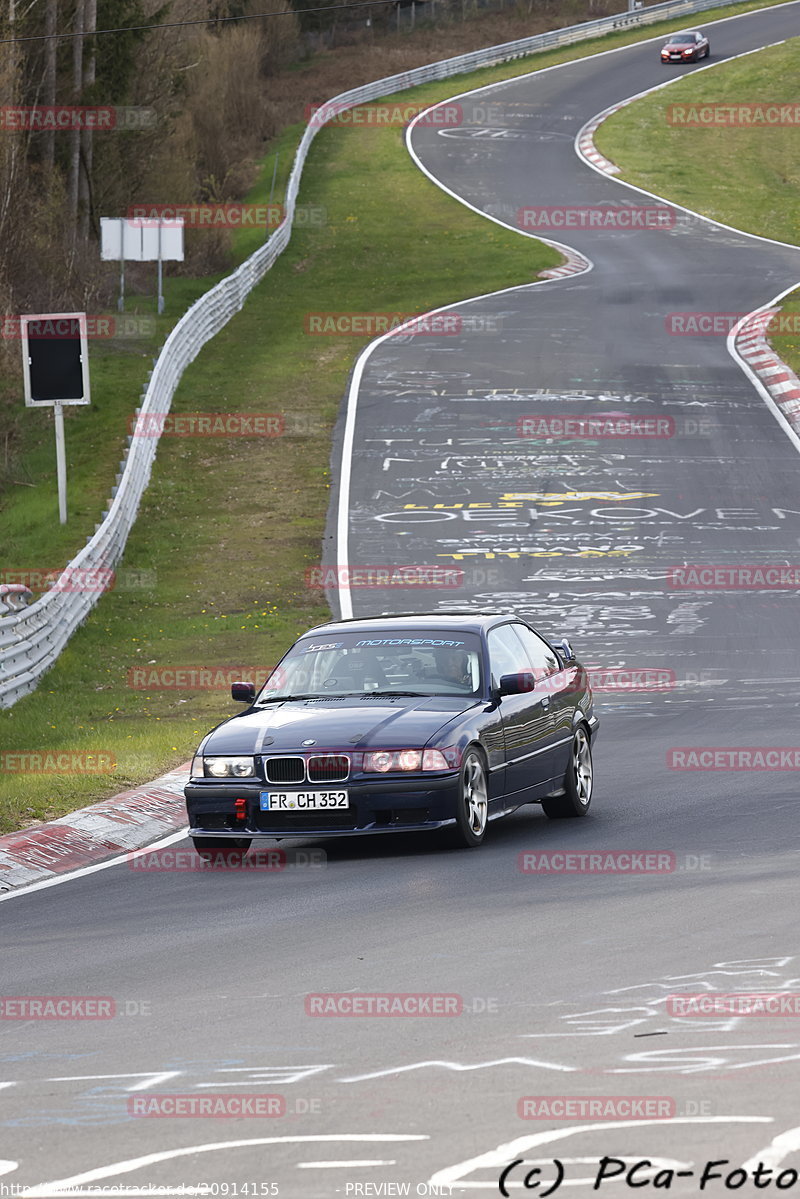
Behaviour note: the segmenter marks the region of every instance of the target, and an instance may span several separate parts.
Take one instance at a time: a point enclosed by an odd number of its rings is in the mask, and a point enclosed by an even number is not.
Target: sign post
[[[59,517],[61,525],[67,523],[67,499],[64,404],[90,404],[87,326],[85,313],[25,314],[20,317],[25,405],[32,408],[51,406],[54,411]]]
[[[120,292],[118,300],[118,312],[124,312],[125,266],[124,227],[123,225],[120,230],[120,251],[119,255],[120,265]]]
[[[63,401],[58,400],[54,402],[54,416],[56,447],[57,477],[60,524],[64,525],[67,521],[67,494],[66,471],[65,436],[63,408]]]
[[[162,223],[159,221],[158,230],[158,265],[157,269],[158,275],[158,285],[157,310],[159,315],[163,313],[164,307],[162,267]]]
[[[120,264],[120,294],[118,305],[120,311],[124,311],[124,261],[157,261],[157,310],[160,315],[164,310],[162,267],[163,261],[184,261],[183,234],[184,223],[183,218],[171,219],[155,217],[136,218],[101,218],[101,260],[118,260]]]

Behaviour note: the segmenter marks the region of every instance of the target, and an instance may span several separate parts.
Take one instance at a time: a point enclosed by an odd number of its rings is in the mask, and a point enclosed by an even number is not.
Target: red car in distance
[[[667,43],[661,49],[661,63],[682,62],[696,62],[710,54],[710,46],[708,38],[699,31],[689,31],[673,35]]]

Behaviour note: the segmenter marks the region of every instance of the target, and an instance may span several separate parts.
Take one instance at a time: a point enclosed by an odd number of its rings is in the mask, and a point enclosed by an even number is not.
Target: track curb
[[[188,762],[147,784],[121,793],[99,803],[69,814],[55,821],[0,837],[0,894],[43,881],[139,848],[185,826],[187,822],[183,791],[189,770]]]
[[[757,309],[745,316],[733,332],[732,343],[735,351],[770,398],[795,434],[800,434],[800,379],[778,355],[766,339],[770,322],[780,315],[781,309],[773,302],[769,307]],[[643,93],[628,98],[596,114],[578,133],[575,143],[579,156],[600,173],[613,177],[620,173],[620,168],[602,155],[594,144],[594,134],[608,117],[646,95],[661,89],[664,83]],[[647,195],[654,194],[635,187],[632,189]],[[747,236],[759,237],[739,230]],[[719,225],[724,229],[731,226]]]
[[[777,306],[757,311],[745,319],[735,335],[734,346],[736,351],[759,380],[795,432],[800,433],[800,380],[782,360],[768,342],[767,335],[769,324],[782,311]]]

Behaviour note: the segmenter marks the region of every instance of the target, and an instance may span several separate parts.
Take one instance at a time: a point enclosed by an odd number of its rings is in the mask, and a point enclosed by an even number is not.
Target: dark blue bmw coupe
[[[257,696],[252,683],[233,683],[232,696],[248,707],[205,736],[196,753],[185,792],[192,840],[202,855],[228,848],[247,849],[254,838],[323,837],[450,827],[453,838],[462,846],[479,846],[489,822],[529,803],[540,803],[549,818],[584,816],[590,807],[593,776],[591,747],[598,727],[589,680],[566,640],[554,646],[518,617],[499,613],[436,614],[358,618],[319,626],[304,634],[281,660]]]

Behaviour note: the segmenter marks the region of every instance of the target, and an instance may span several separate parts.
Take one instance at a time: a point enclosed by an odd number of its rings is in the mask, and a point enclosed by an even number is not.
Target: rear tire
[[[586,815],[590,807],[593,782],[593,769],[590,739],[585,727],[581,725],[574,732],[569,762],[564,777],[564,795],[543,800],[542,807],[547,817],[551,819],[573,818]]]
[[[482,843],[485,835],[488,818],[488,777],[484,760],[479,751],[473,748],[467,751],[461,771],[455,829],[452,831],[451,842],[463,848],[474,848]]]

